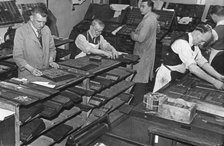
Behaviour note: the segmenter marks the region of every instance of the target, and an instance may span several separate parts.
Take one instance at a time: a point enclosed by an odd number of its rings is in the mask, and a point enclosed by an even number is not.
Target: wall
[[[16,0],[16,3],[19,4],[24,3],[22,4],[27,3],[34,3],[41,2],[46,3],[46,0]]]
[[[73,27],[74,26],[82,20],[88,8],[91,1],[90,0],[86,0],[83,4],[74,6],[75,10],[73,10],[72,0],[48,0],[48,6],[49,8],[56,17],[57,19],[57,24],[59,32],[59,36],[64,37],[68,37]],[[26,3],[34,3],[41,2],[46,3],[46,0],[17,0],[16,2],[17,4]],[[4,34],[5,34],[8,28],[8,26],[0,26],[0,42],[2,42],[2,38],[4,38]],[[0,0],[0,1],[4,1],[2,0]]]
[[[48,6],[57,19],[57,25],[60,37],[68,37],[73,27],[82,20],[83,20],[85,14],[88,8],[91,1],[90,0],[86,0],[83,4],[79,5],[77,5],[73,8],[75,8],[74,12],[72,9],[73,9],[72,0],[49,0],[48,2]]]
[[[29,1],[25,0],[16,0],[16,4],[27,3],[34,3],[41,2],[45,3],[47,1],[45,0],[27,0]],[[6,32],[9,26],[10,25],[5,25],[7,26],[0,26],[0,43],[2,43],[4,36],[4,35]],[[0,1],[4,1],[5,0],[0,0]]]
[[[201,2],[205,4],[205,9],[203,15],[201,19],[202,21],[206,18],[208,10],[211,4],[212,5],[223,5],[224,7],[224,0],[161,0],[165,2],[178,3],[193,4],[194,4],[200,3]]]
[[[201,1],[202,3],[204,1],[205,3],[205,4],[220,5],[224,5],[224,1],[223,0],[161,0],[167,2],[179,3],[192,4],[196,4],[196,3]]]
[[[197,2],[197,0],[161,0],[161,1],[175,3],[182,3],[189,4],[193,4]]]
[[[57,19],[57,24],[59,32],[59,35],[62,37],[68,37],[73,27],[74,26],[82,20],[91,2],[90,0],[86,0],[83,4],[75,6],[75,10],[73,12],[72,0],[48,0],[48,6],[49,8],[56,17]],[[203,16],[204,19],[207,14],[207,11],[209,7],[210,4],[216,5],[224,5],[224,0],[204,0],[205,1],[206,5],[205,12]],[[192,4],[196,4],[197,2],[198,1],[204,1],[202,0],[162,0],[163,1],[168,2],[181,3]],[[17,3],[27,3],[42,2],[46,2],[46,0],[16,0]],[[1,38],[3,38],[8,26],[0,26],[0,41],[1,43]],[[109,0],[104,0],[102,1],[106,2]],[[4,1],[2,0],[0,0],[0,1]],[[95,1],[93,0],[92,0],[93,2]]]
[[[206,18],[208,11],[210,5],[223,5],[224,7],[224,0],[207,0],[206,3],[205,9],[204,12],[204,16],[203,14],[202,19]]]

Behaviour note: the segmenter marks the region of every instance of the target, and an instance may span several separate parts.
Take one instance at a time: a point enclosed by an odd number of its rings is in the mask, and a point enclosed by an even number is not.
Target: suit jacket
[[[18,74],[19,72],[19,77],[25,77],[31,73],[27,70],[26,70],[24,66],[28,64],[34,67],[34,68],[41,69],[48,68],[49,66],[49,58],[51,57],[55,58],[56,54],[56,49],[54,43],[54,41],[49,28],[45,25],[43,29],[41,30],[42,36],[42,47],[33,29],[32,28],[31,23],[30,21],[25,24],[17,29],[15,34],[14,43],[13,54],[13,58],[19,69]]]

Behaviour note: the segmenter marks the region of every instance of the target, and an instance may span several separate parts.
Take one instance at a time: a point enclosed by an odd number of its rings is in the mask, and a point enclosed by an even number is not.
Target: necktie
[[[42,47],[42,37],[41,30],[37,30],[38,36],[37,37]]]
[[[93,41],[93,43],[96,44],[96,38],[94,36]]]

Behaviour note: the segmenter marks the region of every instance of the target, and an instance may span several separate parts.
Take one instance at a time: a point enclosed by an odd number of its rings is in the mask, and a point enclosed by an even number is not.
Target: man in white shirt
[[[91,24],[89,30],[83,33],[78,35],[75,41],[77,48],[81,50],[81,53],[80,53],[74,58],[78,58],[84,56],[88,54],[95,54],[104,55],[110,58],[114,59],[118,57],[118,53],[114,47],[108,42],[107,42],[101,34],[105,26],[105,25],[102,21],[98,19],[94,19]]]
[[[224,77],[216,71],[214,69],[202,55],[198,45],[209,40],[210,39],[212,35],[212,31],[210,25],[201,24],[197,26],[193,32],[184,34],[184,35],[176,40],[171,44],[171,48],[172,50],[167,59],[161,66],[158,70],[156,77],[155,83],[154,87],[153,92],[157,91],[168,83],[173,79],[175,79],[175,77],[171,77],[171,72],[185,73],[188,70],[193,74],[202,79],[203,79],[212,84],[218,89],[224,89],[224,83],[223,85]]]

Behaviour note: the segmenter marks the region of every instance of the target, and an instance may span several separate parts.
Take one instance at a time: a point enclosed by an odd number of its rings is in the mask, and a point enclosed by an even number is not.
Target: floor
[[[161,43],[157,43],[156,52],[155,62],[154,67],[154,76],[152,80],[150,81],[145,85],[138,85],[137,86],[138,82],[132,90],[131,93],[134,94],[134,101],[130,103],[134,105],[135,105],[141,102],[142,102],[144,94],[149,93],[147,92],[152,92],[153,90],[154,84],[155,82],[156,70],[161,64],[162,49],[162,45]],[[144,87],[145,86],[147,87]]]

